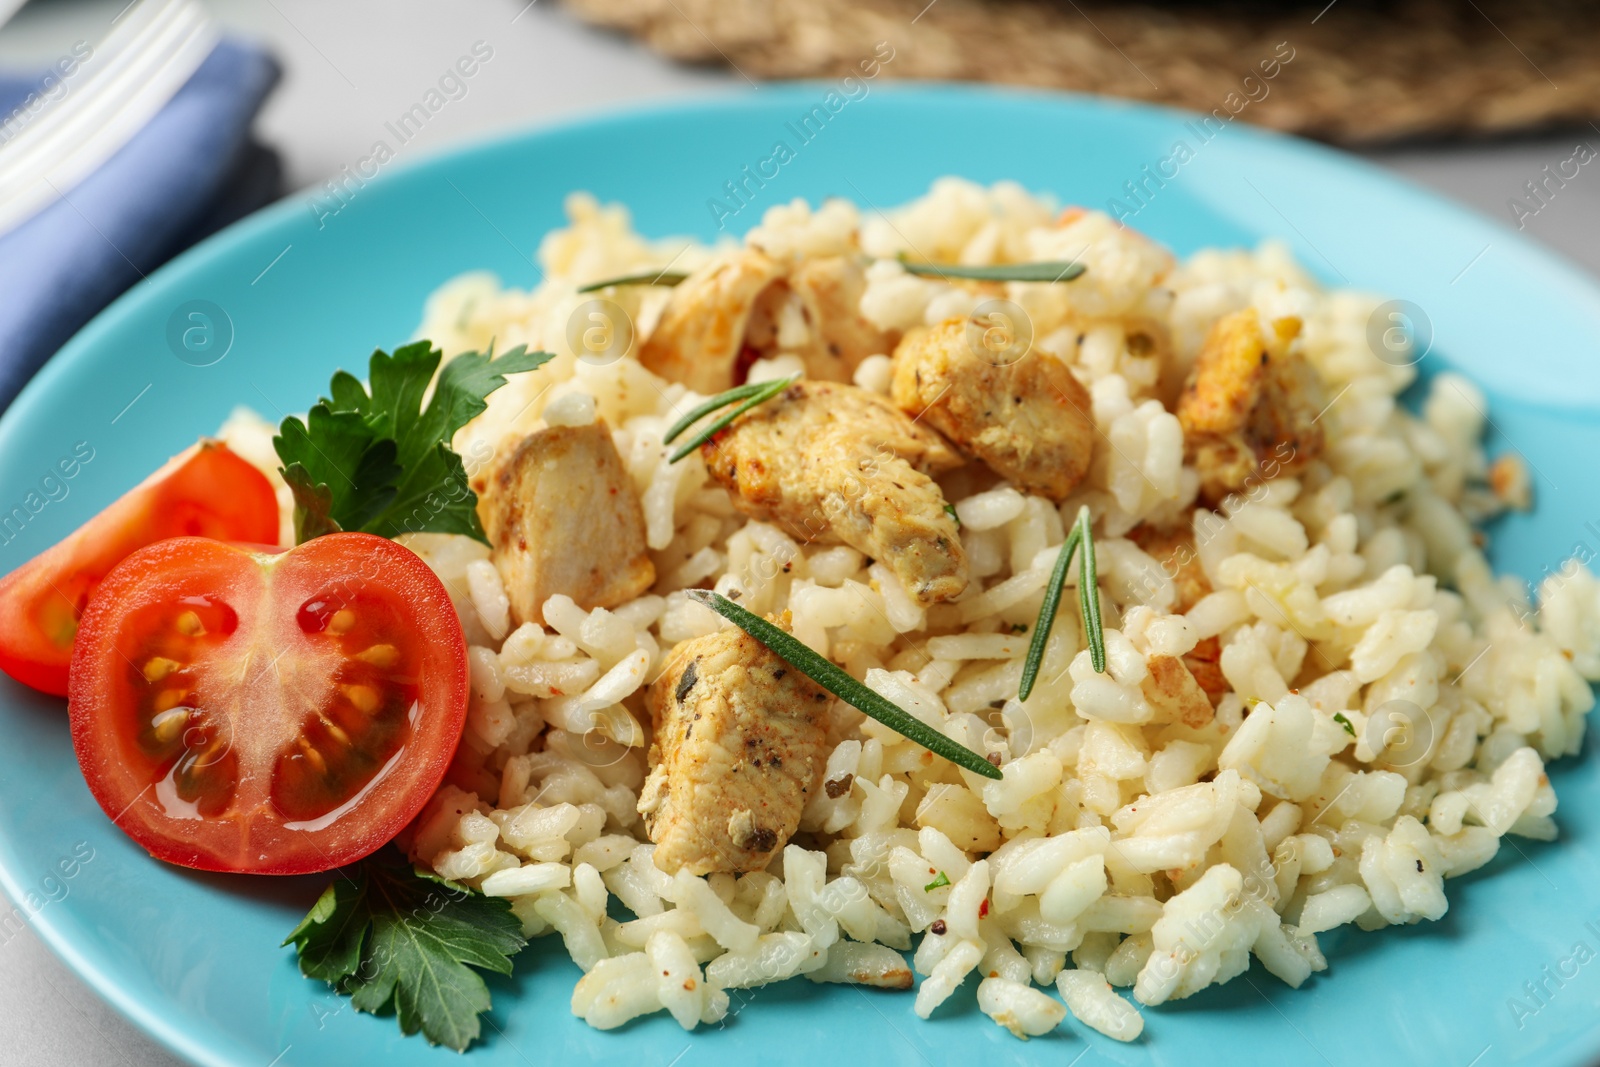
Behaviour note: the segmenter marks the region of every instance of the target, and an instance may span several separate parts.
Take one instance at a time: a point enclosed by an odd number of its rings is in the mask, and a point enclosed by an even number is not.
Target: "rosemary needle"
[[[707,590],[688,589],[686,595],[730,620],[785,661],[831,693],[916,743],[966,769],[990,779],[1002,779],[1002,771],[982,756],[970,750],[916,718],[860,682],[779,627],[718,594]]]
[[[576,293],[588,293],[615,286],[646,285],[674,286],[684,281],[689,276],[683,272],[648,271],[635,274],[625,275],[587,284],[577,288]]]
[[[1079,603],[1092,664],[1097,672],[1105,672],[1104,634],[1098,598],[1096,560],[1088,507],[1084,506],[1059,551],[1024,663],[1017,699],[1025,702],[1033,691],[1045,652],[1047,641],[1058,611],[1066,576],[1073,556],[1081,547]]]
[[[1085,265],[1074,261],[1058,261],[979,266],[968,266],[953,264],[920,263],[901,258],[900,263],[906,271],[914,275],[975,280],[1050,283],[1071,281],[1085,272]]]
[[[713,411],[738,401],[742,401],[695,434],[669,457],[669,463],[676,463],[685,458],[748,410],[775,397],[797,381],[799,376],[795,375],[787,378],[741,386],[727,391],[709,399],[690,412],[670,428],[662,443],[670,443],[696,421]]]
[[[1039,616],[1034,626],[1020,681],[1018,697],[1019,701],[1026,701],[1033,690],[1061,599],[1068,569],[1079,544],[1082,532],[1076,522],[1060,548],[1047,588]]]
[[[1079,597],[1093,669],[1100,674],[1106,672],[1106,657],[1103,626],[1099,602],[1096,552],[1090,528],[1089,512],[1086,505],[1081,508],[1078,521],[1081,531],[1082,557],[1080,563]]]
[[[771,384],[770,382],[756,382],[733,388],[708,398],[683,416],[669,428],[663,438],[663,443],[669,444],[699,420],[710,413],[737,401],[748,398],[759,393]]]

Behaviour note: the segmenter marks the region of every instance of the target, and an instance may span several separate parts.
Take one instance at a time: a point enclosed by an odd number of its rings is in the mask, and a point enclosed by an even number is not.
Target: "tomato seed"
[[[163,713],[175,708],[184,702],[189,695],[189,690],[178,688],[168,688],[157,694],[153,702],[153,710],[157,713]]]
[[[191,610],[181,613],[177,618],[175,624],[176,628],[180,634],[190,637],[202,636],[207,632],[197,612]]]
[[[181,666],[177,661],[161,656],[157,656],[150,659],[145,665],[142,671],[143,676],[147,682],[154,682],[162,680]]]
[[[184,707],[169,710],[156,715],[152,720],[151,725],[157,740],[164,744],[170,743],[178,738],[183,727],[188,721],[191,709]]]
[[[391,669],[399,662],[399,652],[393,644],[381,644],[372,646],[357,655],[357,659],[382,669]]]
[[[318,774],[326,774],[327,769],[325,760],[320,752],[302,735],[297,739],[299,745],[307,760],[311,764]]]
[[[370,715],[380,706],[380,697],[377,691],[370,686],[362,685],[341,685],[340,690],[354,707],[364,714]]]
[[[333,614],[327,625],[327,632],[334,635],[343,635],[349,632],[354,627],[356,620],[354,612],[348,609],[340,609]]]
[[[209,818],[217,817],[227,811],[232,801],[237,783],[237,755],[229,749],[224,749],[220,738],[211,743],[203,752],[197,753],[191,750],[181,757],[173,770],[172,775],[178,796],[184,800],[194,804],[202,815]]]

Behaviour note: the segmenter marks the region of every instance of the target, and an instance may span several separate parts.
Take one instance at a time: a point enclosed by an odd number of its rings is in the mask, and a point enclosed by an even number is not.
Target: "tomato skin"
[[[141,547],[173,536],[190,535],[266,545],[279,543],[279,517],[275,490],[265,475],[219,442],[206,440],[184,451],[63,540],[0,580],[0,669],[18,681],[49,694],[67,696],[73,638],[79,617],[97,584],[126,556]]]
[[[424,561],[392,540],[361,533],[334,533],[279,554],[200,538],[173,538],[134,552],[106,577],[83,615],[72,663],[69,709],[74,747],[89,788],[107,815],[157,859],[202,870],[270,874],[311,874],[351,863],[382,847],[411,822],[434,793],[453,759],[465,723],[468,700],[467,645],[448,592]],[[328,797],[314,790],[320,778],[305,757],[309,735],[318,768],[357,765],[379,769]],[[180,694],[185,728],[165,752],[152,754],[162,703],[163,685]],[[184,767],[198,767],[199,793],[184,795]],[[343,726],[336,744],[318,723]],[[358,620],[339,628],[343,614]]]

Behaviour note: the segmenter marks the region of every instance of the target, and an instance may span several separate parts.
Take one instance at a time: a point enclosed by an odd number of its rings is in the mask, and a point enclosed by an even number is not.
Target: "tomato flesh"
[[[73,658],[69,705],[74,743],[86,780],[106,813],[157,858],[200,869],[288,874],[330,869],[367,855],[395,836],[423,807],[446,772],[461,734],[468,704],[465,641],[446,590],[423,561],[393,541],[365,534],[337,532],[278,555],[199,538],[175,538],[135,552],[107,576],[83,617]]]
[[[0,580],[0,669],[22,683],[54,695],[67,695],[73,642],[83,610],[97,585],[123,558],[141,547],[170,537],[189,535],[274,546],[279,540],[279,516],[275,490],[264,474],[219,442],[203,441],[178,456],[59,543]]]

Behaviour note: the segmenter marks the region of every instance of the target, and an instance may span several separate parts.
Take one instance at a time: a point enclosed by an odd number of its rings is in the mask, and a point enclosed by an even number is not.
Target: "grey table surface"
[[[284,79],[257,122],[258,136],[281,152],[292,189],[314,186],[363,155],[389,119],[410,107],[448,66],[480,39],[496,50],[461,100],[437,114],[415,140],[421,151],[439,151],[456,143],[606,107],[750,89],[734,70],[676,66],[624,38],[587,27],[547,0],[207,0],[208,7],[229,32],[268,43],[284,64]],[[89,1064],[173,1067],[179,1062],[112,1010],[74,976],[28,929],[0,945],[0,1064],[67,1067]],[[1515,225],[1509,202],[1549,166],[1570,158],[1579,142],[1600,145],[1600,130],[1588,127],[1504,141],[1406,146],[1367,153],[1372,160],[1485,214]],[[25,69],[51,62],[78,40],[100,40],[127,0],[34,0],[0,30],[0,68]],[[1600,275],[1600,178],[1584,170],[1523,222],[1525,232]],[[278,1067],[302,1062],[293,1054]]]

